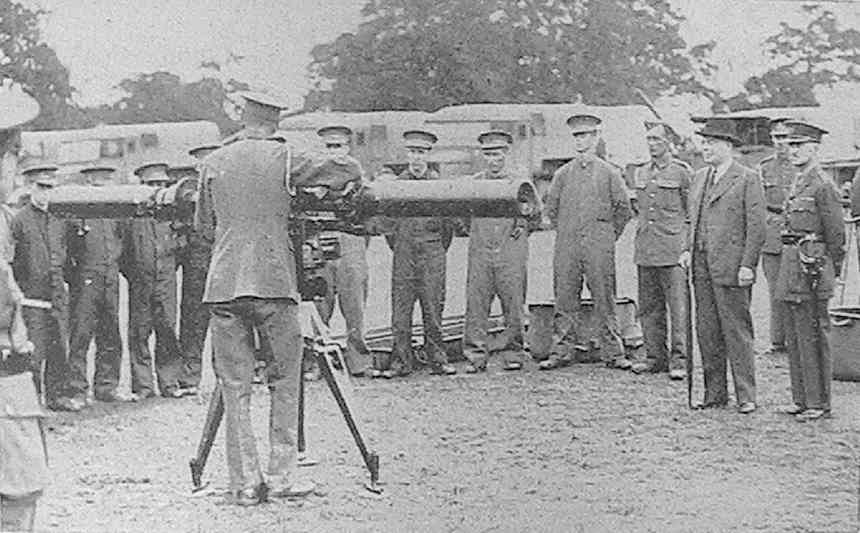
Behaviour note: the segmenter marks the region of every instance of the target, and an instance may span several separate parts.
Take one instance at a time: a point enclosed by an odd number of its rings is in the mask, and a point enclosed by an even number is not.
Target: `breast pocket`
[[[785,200],[786,191],[784,187],[778,183],[764,183],[763,185],[765,196],[766,204],[770,206],[779,206],[781,207]]]
[[[681,188],[679,183],[668,180],[658,180],[656,183],[657,187],[656,200],[658,207],[666,211],[677,212],[681,210]]]
[[[791,230],[799,232],[815,232],[819,230],[819,216],[814,197],[799,197],[790,201],[787,217],[789,226]]]

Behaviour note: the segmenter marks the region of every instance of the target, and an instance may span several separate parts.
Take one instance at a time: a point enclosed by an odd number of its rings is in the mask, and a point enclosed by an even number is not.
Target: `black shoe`
[[[712,401],[710,402],[702,403],[698,403],[693,405],[693,409],[701,410],[702,409],[708,409],[725,408],[729,402],[725,401]]]
[[[144,400],[158,396],[153,390],[149,389],[145,389],[138,391],[133,391],[138,401]]]
[[[255,487],[241,490],[233,493],[228,496],[228,502],[240,506],[255,506],[267,501],[268,497],[268,488],[264,482]]]
[[[166,387],[161,392],[162,397],[167,398],[174,399],[178,399],[183,397],[183,393],[181,389],[177,387]]]
[[[440,363],[431,365],[430,372],[431,375],[456,375],[457,371],[456,367],[447,363]]]
[[[753,402],[744,402],[739,405],[737,410],[741,414],[750,414],[756,410],[756,404]]]
[[[476,361],[467,363],[467,364],[464,370],[466,374],[476,374],[480,372],[486,372],[487,366],[487,362],[478,360]]]
[[[518,361],[507,361],[503,367],[504,370],[509,371],[516,371],[520,370],[524,367],[523,366],[522,362]]]
[[[86,402],[78,398],[74,398],[60,397],[47,402],[47,408],[53,411],[72,412],[78,412],[86,407]]]

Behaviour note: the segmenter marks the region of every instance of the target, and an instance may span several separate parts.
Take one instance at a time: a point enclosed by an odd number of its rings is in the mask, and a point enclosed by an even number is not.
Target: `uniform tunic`
[[[464,335],[464,354],[475,366],[484,366],[489,352],[487,342],[488,318],[493,299],[498,295],[504,316],[505,328],[500,345],[507,361],[521,362],[523,346],[523,311],[528,255],[528,230],[525,219],[501,218],[473,218],[470,223],[467,277],[467,300]],[[487,172],[481,172],[470,179],[511,179],[508,175],[492,176]]]
[[[771,344],[777,346],[784,345],[785,339],[783,324],[784,309],[781,301],[776,294],[776,289],[782,250],[781,232],[783,231],[785,220],[784,209],[789,190],[796,174],[796,168],[788,161],[787,157],[776,154],[761,160],[758,169],[765,196],[765,206],[767,211],[765,244],[762,249],[761,263],[768,286],[770,305],[770,336]]]
[[[689,193],[692,171],[687,163],[667,157],[636,168],[634,180],[639,216],[635,241],[634,261],[637,265],[639,301],[647,358],[658,369],[683,369],[687,351],[687,285],[686,272],[678,263],[681,253],[686,249],[689,230]],[[667,355],[667,308],[671,324],[670,344],[671,356]]]
[[[786,244],[783,248],[777,290],[778,297],[786,303],[786,337],[793,402],[803,408],[830,410],[830,384],[832,376],[832,362],[828,340],[830,326],[827,303],[834,291],[835,273],[839,272],[844,258],[844,224],[838,195],[831,181],[823,175],[818,165],[810,165],[798,175],[786,203],[785,234],[796,236],[815,235],[819,242],[813,245],[823,257],[823,270],[814,294],[809,279],[803,274],[796,244]]]
[[[584,277],[594,301],[604,355],[608,359],[623,354],[623,349],[615,314],[615,242],[632,216],[629,200],[620,174],[613,166],[593,155],[586,155],[569,162],[555,172],[548,192],[545,210],[547,216],[556,229],[556,237],[553,261],[556,308],[571,324],[570,332],[574,342],[582,341],[581,294]]]

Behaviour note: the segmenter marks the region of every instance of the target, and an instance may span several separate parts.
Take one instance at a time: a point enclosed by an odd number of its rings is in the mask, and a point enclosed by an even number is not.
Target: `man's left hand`
[[[755,275],[754,271],[750,267],[741,266],[738,271],[738,282],[740,286],[748,286],[752,285],[754,281]]]

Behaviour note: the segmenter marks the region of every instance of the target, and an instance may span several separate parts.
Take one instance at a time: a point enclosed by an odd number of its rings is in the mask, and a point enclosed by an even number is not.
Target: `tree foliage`
[[[40,129],[77,126],[85,120],[82,113],[72,102],[73,89],[70,83],[68,69],[61,63],[54,50],[43,41],[39,29],[40,18],[45,11],[30,9],[18,2],[10,0],[0,0],[0,83],[9,79],[19,84],[39,102],[41,109],[39,117],[29,124],[28,128]]]
[[[622,104],[636,101],[636,87],[653,96],[684,92],[708,92],[697,80],[696,74],[713,68],[706,59],[712,45],[705,45],[689,50],[677,31],[683,19],[666,0],[556,0],[511,2],[504,0],[368,0],[362,9],[365,20],[354,33],[344,33],[330,43],[314,47],[309,72],[315,86],[306,99],[306,109],[329,107],[336,110],[433,109],[456,103],[498,102],[571,102],[579,96],[592,104]]]
[[[121,81],[118,86],[127,94],[117,102],[90,110],[90,114],[99,121],[111,124],[125,124],[155,122],[173,122],[199,120],[207,120],[215,122],[223,134],[228,134],[237,130],[239,126],[228,111],[233,104],[228,98],[228,94],[235,91],[248,89],[247,84],[230,79],[226,83],[215,77],[205,77],[195,82],[183,82],[179,76],[165,71],[141,74],[134,78]]]
[[[803,8],[814,18],[803,28],[796,28],[782,22],[780,31],[764,41],[767,53],[776,66],[761,75],[750,77],[744,85],[744,91],[727,101],[731,109],[817,105],[815,89],[819,87],[832,87],[841,82],[860,82],[860,31],[852,27],[842,28],[833,12],[813,5]]]

